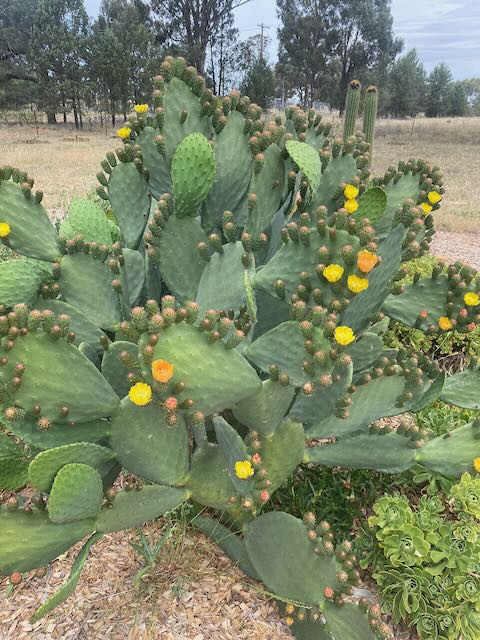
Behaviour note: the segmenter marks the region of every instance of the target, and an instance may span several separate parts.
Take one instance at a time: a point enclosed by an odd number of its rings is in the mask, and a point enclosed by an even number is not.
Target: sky
[[[404,40],[404,52],[415,47],[427,71],[431,71],[437,63],[444,62],[449,65],[455,78],[461,79],[480,75],[480,0],[392,0],[392,10],[395,34]],[[278,25],[275,0],[253,0],[235,11],[236,25],[240,32],[241,40],[260,32],[259,24],[264,23],[266,32],[272,39],[270,47],[270,59],[275,60],[277,47],[276,32]],[[87,9],[91,16],[96,16],[101,0],[85,0]]]

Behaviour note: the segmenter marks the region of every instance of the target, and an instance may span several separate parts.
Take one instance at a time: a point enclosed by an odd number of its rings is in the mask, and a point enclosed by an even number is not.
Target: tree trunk
[[[76,98],[78,99],[78,112],[80,125],[80,129],[83,129],[83,118],[82,111],[81,102],[80,98]]]
[[[116,122],[115,107],[115,103],[113,99],[111,99],[110,102],[110,107],[111,117],[112,127],[115,127]]]
[[[56,124],[57,122],[56,117],[56,113],[53,111],[47,111],[47,123],[50,124]]]
[[[79,127],[79,121],[78,117],[77,104],[75,98],[72,98],[72,102],[74,117],[75,125],[75,127],[78,131]]]
[[[63,115],[63,121],[65,125],[67,122],[67,112],[66,107],[65,96],[62,92],[62,97]]]

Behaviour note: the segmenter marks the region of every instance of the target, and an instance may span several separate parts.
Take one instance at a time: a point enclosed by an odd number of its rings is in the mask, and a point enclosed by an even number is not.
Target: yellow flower
[[[348,276],[347,282],[349,290],[356,294],[361,292],[368,288],[369,284],[368,279],[360,277],[354,274]]]
[[[157,382],[166,383],[172,378],[174,371],[174,365],[167,361],[161,359],[157,359],[152,362],[151,368],[153,377]]]
[[[356,212],[359,206],[358,202],[354,199],[346,199],[344,203],[344,207],[349,215]]]
[[[431,212],[433,208],[430,204],[423,202],[425,203],[421,203],[420,206],[425,214],[427,214]]]
[[[342,278],[344,271],[344,267],[338,264],[330,264],[323,270],[322,274],[328,282],[333,283],[338,281]]]
[[[473,460],[473,466],[476,472],[480,473],[480,457],[478,457]]]
[[[250,461],[248,459],[243,461],[237,461],[235,464],[235,472],[237,476],[241,479],[247,479],[254,475],[254,470]]]
[[[3,222],[1,223],[0,224],[0,238],[2,238],[7,237],[10,233],[11,229],[9,224],[4,222]]]
[[[354,185],[350,184],[347,184],[344,190],[344,195],[347,200],[349,200],[356,199],[359,193],[359,189]]]
[[[351,343],[355,340],[355,335],[353,331],[350,327],[346,326],[338,326],[335,330],[335,339],[337,343],[343,346],[346,346]]]
[[[150,386],[146,383],[139,382],[134,385],[130,388],[128,396],[132,403],[138,406],[144,406],[148,404],[151,400],[152,396],[152,390]]]
[[[464,301],[467,306],[477,306],[480,302],[480,298],[478,294],[474,292],[466,292],[464,296]]]
[[[148,112],[149,106],[148,104],[137,104],[135,105],[134,106],[134,111],[138,114],[143,114],[147,112]]]
[[[125,140],[129,138],[132,131],[130,127],[126,126],[123,127],[117,130],[117,134],[121,139]]]
[[[368,273],[375,267],[378,262],[378,257],[370,251],[366,250],[360,250],[357,255],[357,265],[360,271],[364,273]]]
[[[453,328],[453,324],[449,318],[445,316],[441,316],[438,321],[439,328],[445,331],[451,330]]]
[[[432,191],[428,193],[428,199],[430,203],[430,204],[434,205],[441,201],[443,199],[442,198],[441,194],[436,191]]]

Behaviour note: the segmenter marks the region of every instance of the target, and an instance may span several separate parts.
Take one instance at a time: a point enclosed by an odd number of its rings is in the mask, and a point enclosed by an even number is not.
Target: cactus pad
[[[61,524],[95,517],[100,511],[103,500],[103,492],[102,479],[96,470],[89,465],[74,463],[63,466],[56,475],[48,499],[47,507],[50,521]]]
[[[161,484],[180,485],[185,482],[189,467],[188,433],[183,419],[181,415],[174,426],[168,426],[165,421],[165,412],[162,407],[153,402],[143,407],[136,406],[126,397],[122,402],[120,409],[112,420],[112,428],[111,445],[123,467],[129,471],[149,481]]]
[[[199,254],[197,247],[199,243],[207,241],[207,236],[197,220],[190,217],[186,218],[180,218],[170,215],[163,229],[159,241],[159,255],[158,260],[162,275],[172,293],[182,301],[194,300],[203,269],[207,265]]]
[[[10,228],[10,233],[8,237],[8,242],[12,249],[21,254],[29,257],[51,262],[57,259],[60,254],[57,244],[55,230],[49,219],[46,210],[33,197],[28,190],[24,193],[19,185],[9,181],[0,181],[0,220],[9,224]]]
[[[252,234],[257,234],[269,228],[272,222],[274,216],[280,206],[284,181],[284,164],[281,151],[276,144],[272,144],[266,149],[263,166],[259,172],[253,175],[249,189],[250,193],[250,198],[255,198],[250,200],[250,209],[246,223],[245,230]]]
[[[225,458],[219,446],[215,444],[206,444],[205,446],[197,448],[193,454],[191,464],[190,476],[186,484],[187,489],[189,490],[194,501],[206,506],[221,510],[228,510],[232,509],[231,497],[236,495],[236,490],[227,471]]]
[[[49,429],[44,431],[39,428],[36,419],[26,419],[21,422],[8,422],[8,429],[16,436],[37,449],[44,450],[74,443],[85,442],[98,442],[107,439],[110,435],[111,429],[109,420],[97,420],[72,426],[65,424],[54,424],[50,425]]]
[[[112,170],[108,184],[108,194],[113,213],[118,224],[126,246],[133,249],[137,248],[140,238],[145,227],[150,209],[150,198],[148,192],[148,185],[143,175],[132,162],[118,164]]]
[[[71,240],[78,235],[82,236],[86,242],[95,242],[108,245],[112,243],[112,239],[109,222],[103,210],[91,200],[86,198],[78,198],[72,202],[68,210],[66,219],[61,224],[59,230],[59,235]]]
[[[53,423],[86,422],[111,415],[118,406],[118,398],[110,386],[92,363],[77,349],[62,339],[56,340],[44,332],[38,331],[19,337],[16,341],[7,365],[3,368],[2,373],[6,378],[14,376],[15,363],[25,363],[25,370],[20,387],[14,393],[15,402],[25,410],[30,412],[36,404],[41,408],[41,415]],[[76,383],[65,386],[65,381],[70,379],[74,374]],[[62,407],[66,407],[67,411],[63,412]]]
[[[139,526],[160,516],[176,508],[189,498],[189,492],[183,489],[157,485],[149,485],[144,487],[139,491],[130,492],[122,491],[117,494],[110,509],[103,509],[96,521],[95,529],[99,532],[108,533]]]
[[[74,344],[78,345],[83,342],[88,343],[97,350],[103,349],[99,340],[110,342],[105,333],[95,324],[78,308],[58,299],[47,299],[45,300],[38,300],[35,304],[35,308],[41,310],[50,309],[55,315],[66,314],[70,319],[70,328],[75,334]]]
[[[317,606],[324,603],[324,596],[323,592],[325,585],[336,586],[336,565],[334,556],[320,556],[315,553],[314,546],[307,536],[307,529],[301,521],[286,513],[272,512],[258,517],[248,525],[245,540],[248,554],[259,576],[269,590],[284,598],[310,605]]]
[[[226,468],[232,482],[237,492],[241,495],[248,495],[252,490],[252,486],[253,482],[252,478],[240,478],[236,475],[235,462],[249,460],[249,456],[246,444],[242,438],[237,432],[225,419],[220,416],[215,416],[213,420],[216,438],[226,464]]]
[[[95,520],[78,521],[65,524],[56,524],[50,521],[46,512],[34,509],[32,513],[28,513],[22,510],[8,511],[4,506],[0,510],[0,575],[8,575],[16,571],[25,572],[49,563],[86,535],[94,530]]]
[[[348,417],[343,419],[335,416],[333,413],[307,428],[307,436],[312,437],[331,437],[345,435],[365,428],[372,422],[382,417],[400,414],[406,410],[401,407],[396,408],[397,399],[405,388],[405,379],[400,376],[384,376],[372,380],[366,384],[359,386],[351,396],[352,403],[348,411]]]
[[[160,332],[158,341],[154,349],[153,359],[162,359],[174,364],[174,374],[171,383],[184,382],[186,386],[185,396],[193,401],[193,410],[202,411],[207,415],[219,410],[230,407],[260,389],[260,381],[254,370],[237,351],[228,349],[222,341],[208,343],[207,336],[194,327],[182,322]],[[148,374],[150,367],[145,367]]]
[[[480,431],[478,425],[474,423],[464,425],[442,436],[437,437],[429,441],[415,453],[415,461],[433,472],[449,477],[459,477],[466,471],[472,472],[474,458],[480,457]]]
[[[262,460],[262,467],[266,472],[270,482],[269,487],[270,492],[275,491],[294,471],[304,458],[305,448],[305,437],[302,424],[288,420],[284,420],[272,435],[261,438],[260,456]]]
[[[392,280],[400,268],[402,253],[402,243],[406,234],[406,230],[400,223],[393,230],[385,241],[381,243],[377,253],[383,258],[382,263],[375,268],[370,276],[368,290],[360,293],[351,301],[343,315],[342,322],[356,330],[365,327],[370,317],[380,310],[389,292]]]
[[[252,171],[252,160],[247,137],[244,133],[245,119],[238,111],[231,111],[227,117],[227,121],[221,132],[216,136],[214,146],[216,174],[214,183],[205,201],[202,213],[202,221],[206,229],[210,230],[221,225],[224,211],[228,210],[233,213],[236,223],[240,227],[246,212],[246,198]]]
[[[5,491],[16,491],[22,488],[26,485],[28,477],[28,461],[23,460],[19,457],[2,457],[0,460],[0,490]]]
[[[113,452],[109,449],[92,443],[74,443],[47,450],[40,453],[31,461],[29,468],[29,482],[40,491],[48,492],[56,475],[63,466],[68,464],[75,463],[85,464],[97,468],[104,463],[110,461],[114,456]]]
[[[352,382],[353,364],[346,367],[337,365],[332,372],[332,378],[337,379],[336,383],[325,388],[318,388],[312,395],[298,394],[296,399],[289,414],[291,419],[307,423],[317,422],[321,419],[333,414],[338,399],[344,394]]]
[[[480,383],[480,367],[473,366],[455,374],[447,377],[441,395],[441,401],[457,406],[469,409],[480,410],[480,399],[479,395]]]
[[[107,381],[112,387],[119,398],[124,398],[132,385],[128,378],[128,374],[133,368],[133,372],[141,367],[138,358],[138,346],[130,342],[122,341],[115,341],[103,355],[101,368],[102,374]],[[126,353],[129,354],[132,365],[122,362],[121,355]]]
[[[303,173],[309,182],[313,193],[317,191],[319,186],[322,170],[319,154],[313,147],[308,144],[293,140],[289,140],[286,144],[286,148],[291,158]]]
[[[12,307],[16,304],[23,303],[30,305],[34,304],[38,297],[41,285],[51,279],[47,263],[32,259],[23,258],[16,260],[0,262],[0,303],[8,307]]]
[[[267,380],[262,382],[262,387],[258,392],[235,405],[232,409],[234,416],[242,423],[250,428],[264,435],[272,434],[278,426],[284,417],[293,399],[296,390],[292,386],[286,387],[282,386],[277,382]]]
[[[197,133],[192,133],[183,140],[176,149],[172,162],[172,185],[175,202],[175,212],[178,217],[196,216],[201,203],[205,200],[212,186],[215,176],[215,161],[213,152],[205,136]]]
[[[79,309],[95,324],[104,329],[111,329],[121,320],[121,314],[119,297],[112,287],[113,274],[104,263],[88,255],[78,254],[63,256],[60,263],[61,269],[61,274],[59,282],[64,300],[73,306]]]
[[[209,309],[226,310],[232,308],[237,310],[247,301],[247,294],[244,281],[245,275],[242,259],[244,251],[241,241],[224,245],[222,253],[215,253],[202,272],[195,301],[200,305],[200,312],[203,313]],[[229,283],[227,287],[218,287],[218,276],[220,272],[224,281]],[[249,274],[254,275],[254,265],[252,256],[250,267],[246,270]]]
[[[394,433],[383,435],[360,434],[338,440],[334,443],[306,449],[306,461],[327,466],[342,467],[354,469],[371,469],[387,473],[401,473],[412,467],[415,451],[411,446],[410,440]]]
[[[304,348],[305,339],[302,334],[299,323],[295,321],[290,321],[281,324],[261,336],[247,347],[244,353],[245,357],[251,361],[263,371],[268,372],[272,364],[277,365],[280,371],[288,374],[291,383],[296,386],[301,386],[310,379],[303,366],[303,361],[307,354]],[[320,328],[314,328],[314,339],[318,349],[328,349],[330,344]],[[334,366],[328,357],[323,369],[326,373]]]
[[[379,187],[373,187],[366,190],[360,198],[358,202],[359,206],[354,216],[357,220],[365,217],[373,224],[384,214],[387,203],[387,197],[383,189]]]
[[[159,152],[155,140],[157,132],[153,127],[147,126],[141,132],[135,141],[141,148],[144,164],[149,173],[149,187],[153,196],[157,199],[165,193],[170,192],[171,185],[169,165],[165,156]]]

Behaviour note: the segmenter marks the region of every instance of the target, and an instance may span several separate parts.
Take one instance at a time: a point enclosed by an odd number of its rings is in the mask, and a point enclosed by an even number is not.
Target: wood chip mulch
[[[291,640],[291,634],[272,603],[255,582],[250,580],[214,545],[202,535],[191,531],[172,538],[161,554],[154,574],[140,587],[134,586],[133,577],[140,567],[139,560],[128,541],[138,541],[138,533],[131,531],[106,535],[92,549],[74,595],[43,619],[32,626],[28,621],[34,610],[59,588],[69,573],[71,565],[80,545],[75,546],[50,566],[45,577],[28,576],[9,598],[5,595],[6,579],[0,585],[0,640],[6,640],[237,640]],[[156,541],[161,534],[162,520],[143,528],[147,535]]]

